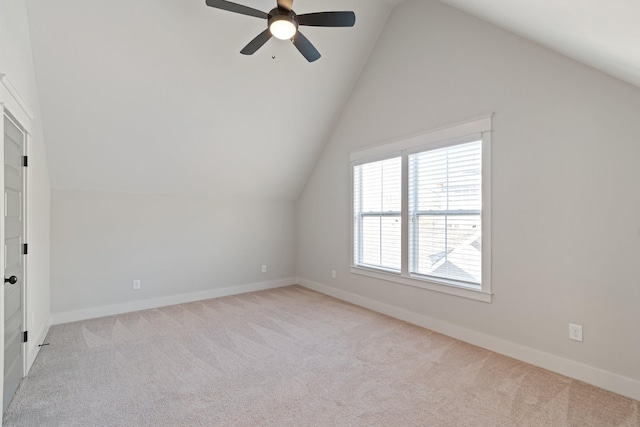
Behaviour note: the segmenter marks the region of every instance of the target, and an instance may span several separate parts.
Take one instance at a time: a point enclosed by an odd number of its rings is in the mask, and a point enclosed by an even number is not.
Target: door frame
[[[22,174],[22,196],[21,200],[22,228],[22,233],[23,243],[28,243],[27,232],[27,174],[28,168],[23,167]],[[22,265],[22,288],[21,300],[23,315],[22,324],[23,332],[28,331],[27,304],[27,263],[28,257],[23,254]],[[27,147],[29,135],[25,128],[13,117],[9,111],[5,110],[3,112],[2,134],[4,135],[4,118],[5,116],[17,127],[24,133],[22,156],[27,156]],[[28,350],[28,342],[22,342],[23,369],[23,378],[27,375]],[[2,176],[0,180],[4,189],[4,148],[0,157],[2,164]],[[1,266],[4,270],[4,249],[4,244],[0,249]],[[0,226],[0,238],[4,241],[5,232],[4,227],[4,220]],[[2,323],[4,323],[4,301],[2,301]],[[5,204],[3,202],[2,211],[0,218],[4,217]],[[2,369],[4,375],[4,362],[3,360]],[[4,333],[4,324],[2,324],[2,330]]]
[[[23,152],[25,156],[28,152],[27,148],[32,135],[33,122],[35,115],[6,74],[0,73],[0,113],[3,117],[0,121],[0,132],[3,136],[3,148],[4,146],[4,119],[5,113],[25,134],[25,138]],[[0,373],[3,380],[3,385],[0,389],[0,402],[3,401],[4,382],[4,291],[0,293],[0,340],[3,344],[3,350],[0,354]],[[22,294],[23,314],[23,329],[28,331],[27,288],[27,278],[26,273],[27,257],[23,258],[23,290]],[[27,181],[26,176],[28,167],[23,172],[23,200],[22,204],[23,212],[23,242],[27,242],[27,213],[26,209],[27,201]],[[4,220],[5,210],[3,201],[0,205],[0,239],[4,241]],[[26,374],[28,357],[28,343],[22,343],[23,357],[23,378]],[[2,165],[0,176],[0,185],[4,190],[4,147],[0,152],[0,161]],[[4,243],[0,247],[0,270],[4,272],[5,267]],[[0,427],[2,426],[2,414],[0,418]]]

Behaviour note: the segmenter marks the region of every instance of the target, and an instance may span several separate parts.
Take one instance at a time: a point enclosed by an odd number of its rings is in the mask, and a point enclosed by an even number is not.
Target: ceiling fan
[[[294,45],[309,62],[317,61],[321,55],[313,45],[298,29],[299,25],[326,27],[352,27],[355,23],[355,13],[350,11],[308,13],[297,15],[292,9],[293,0],[277,0],[277,6],[268,13],[246,6],[223,0],[205,0],[208,6],[245,15],[266,19],[268,28],[253,39],[241,50],[241,54],[251,55],[266,43],[272,36],[284,40],[290,39]]]

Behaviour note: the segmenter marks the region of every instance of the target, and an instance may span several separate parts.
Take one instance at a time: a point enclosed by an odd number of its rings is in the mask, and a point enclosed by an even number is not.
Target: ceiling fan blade
[[[242,49],[240,53],[246,55],[252,55],[269,40],[272,36],[268,28],[261,33],[257,36]]]
[[[298,31],[294,36],[292,40],[293,43],[300,52],[309,62],[313,62],[319,59],[321,55],[318,51],[313,45],[303,34]]]
[[[330,27],[352,27],[355,23],[355,12],[324,12],[312,13],[297,15],[297,18],[299,25]]]
[[[291,12],[293,4],[293,0],[277,0],[277,4],[279,8],[284,9]]]
[[[268,18],[268,14],[259,10],[253,8],[223,0],[206,0],[206,3],[208,6],[241,14],[266,19]]]

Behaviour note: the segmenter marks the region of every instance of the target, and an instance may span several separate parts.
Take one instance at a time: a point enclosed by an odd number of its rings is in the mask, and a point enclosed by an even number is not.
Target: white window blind
[[[402,165],[401,156],[389,159],[357,165],[353,169],[354,236],[354,263],[359,266],[385,269],[399,272],[401,268],[401,203],[402,197],[401,182],[402,178],[401,171]]]
[[[481,216],[482,212],[482,141],[476,141],[421,152],[409,155],[409,267],[411,275],[419,275],[480,285],[482,274]]]

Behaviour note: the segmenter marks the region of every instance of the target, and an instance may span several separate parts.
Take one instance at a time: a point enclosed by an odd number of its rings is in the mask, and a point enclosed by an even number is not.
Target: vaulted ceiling
[[[393,8],[403,0],[295,0],[294,8],[297,13],[333,10],[354,10],[357,16],[354,28],[302,28],[323,56],[319,61],[309,64],[289,42],[272,39],[253,56],[240,55],[240,49],[267,26],[263,20],[207,7],[204,0],[112,0],[106,3],[80,0],[27,0],[52,187],[68,190],[191,195],[215,197],[247,197],[294,200],[298,196]],[[640,24],[640,3],[633,0],[482,0],[441,0],[446,3],[629,82],[640,86]],[[246,5],[266,12],[275,6],[275,0],[236,0]]]
[[[273,39],[251,57],[238,52],[267,26],[264,20],[207,7],[204,0],[112,0],[105,2],[78,0],[30,1],[28,5],[34,54],[53,189],[136,193],[296,199],[383,27],[394,2],[390,0],[327,0],[320,3],[307,0],[296,1],[293,8],[298,14],[330,10],[353,10],[357,15],[354,28],[301,27],[323,57],[314,63],[307,62],[289,41]],[[275,6],[275,0],[245,0],[244,4],[267,12]]]
[[[635,85],[640,87],[640,2],[636,0],[536,0],[440,0],[443,2],[538,43],[549,48]]]

